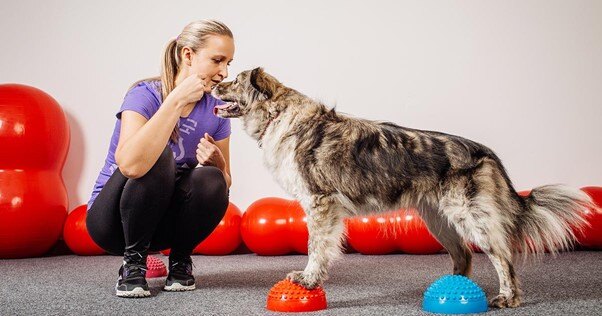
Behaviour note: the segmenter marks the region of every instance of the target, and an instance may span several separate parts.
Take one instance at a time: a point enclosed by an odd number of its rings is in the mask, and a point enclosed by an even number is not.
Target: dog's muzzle
[[[227,118],[230,117],[235,117],[240,116],[240,108],[237,102],[227,102],[227,103],[220,105],[215,106],[213,110],[214,115],[221,117]]]

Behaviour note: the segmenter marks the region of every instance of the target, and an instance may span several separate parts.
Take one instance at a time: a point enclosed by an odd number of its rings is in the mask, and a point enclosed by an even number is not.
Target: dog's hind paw
[[[287,279],[288,279],[292,282],[303,286],[304,287],[309,290],[313,289],[320,285],[318,281],[316,279],[306,275],[303,271],[292,271],[287,275]]]
[[[508,298],[504,295],[500,294],[499,295],[490,300],[489,305],[491,307],[504,308],[508,308],[506,307],[512,308],[520,306],[521,301],[520,297],[516,297]]]

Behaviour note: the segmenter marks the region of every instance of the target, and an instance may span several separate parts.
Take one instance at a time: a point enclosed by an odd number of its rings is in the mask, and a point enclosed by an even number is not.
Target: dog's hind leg
[[[520,305],[521,301],[519,285],[512,263],[512,253],[509,247],[509,243],[507,235],[500,224],[500,220],[495,218],[498,214],[493,204],[488,203],[479,205],[476,201],[470,207],[469,211],[465,213],[466,216],[460,219],[453,216],[450,217],[452,223],[464,238],[478,246],[483,252],[487,254],[497,272],[500,286],[499,290],[499,294],[490,301],[490,306],[501,308],[508,307],[516,307]],[[448,209],[447,214],[460,215]],[[489,211],[483,211],[486,206]],[[476,199],[482,201],[487,199]]]
[[[509,238],[503,227],[502,222],[499,217],[501,212],[496,208],[496,203],[490,203],[491,198],[480,196],[471,203],[469,214],[464,220],[455,224],[465,232],[466,237],[488,255],[498,275],[499,283],[499,294],[490,301],[490,306],[501,308],[508,307],[516,307],[520,305],[521,301],[521,292],[519,288],[519,283],[512,264],[512,255]]]
[[[470,199],[470,221],[466,221],[464,226],[466,231],[473,239],[472,241],[486,253],[496,270],[500,285],[499,294],[490,301],[490,305],[499,308],[520,306],[521,300],[521,292],[512,261],[512,234],[518,206],[512,196],[513,189],[505,178],[503,167],[496,161],[488,158],[483,159],[472,175],[472,181],[474,188],[471,195],[466,197]]]
[[[304,271],[294,271],[288,274],[287,278],[294,282],[302,285],[308,289],[312,289],[323,283],[328,278],[328,267],[332,261],[342,253],[342,239],[344,231],[343,212],[343,208],[338,204],[338,200],[331,196],[315,196],[310,199],[312,201],[304,206],[307,215],[307,221],[309,234],[308,253],[308,262]]]
[[[447,218],[442,217],[436,210],[426,210],[421,212],[421,216],[425,222],[429,230],[433,235],[443,246],[448,252],[451,257],[453,264],[453,274],[468,276],[470,275],[472,267],[472,251],[467,246],[464,240],[455,229],[448,223]]]
[[[500,293],[489,302],[490,306],[501,308],[510,307],[518,307],[521,302],[521,293],[518,282],[512,262],[511,255],[509,251],[504,254],[491,250],[484,251],[487,255],[494,266],[498,275],[500,286]]]
[[[449,222],[462,237],[467,241],[472,243],[486,253],[494,266],[498,276],[500,284],[499,294],[490,301],[490,306],[501,307],[516,307],[520,305],[520,290],[518,287],[518,281],[512,265],[512,252],[510,251],[508,238],[499,218],[499,211],[491,211],[496,205],[488,204],[479,204],[478,200],[473,203],[465,203],[456,197],[450,200],[443,200],[445,206],[442,210],[442,214],[447,217]],[[470,205],[465,208],[464,205]]]
[[[486,223],[494,223],[491,219],[485,218],[491,213],[485,212],[483,213],[477,210],[471,210],[470,213],[474,215],[478,214],[478,220],[469,217],[459,222],[453,223],[456,227],[465,233],[461,234],[487,254],[497,273],[500,285],[499,294],[490,301],[490,306],[501,308],[508,307],[516,307],[520,305],[521,301],[519,285],[512,263],[512,254],[505,239],[505,234],[495,232],[498,227],[492,226],[487,226]]]
[[[511,236],[514,214],[512,210],[512,200],[508,198],[509,189],[501,173],[499,163],[489,158],[483,158],[473,172],[465,177],[459,177],[453,182],[449,181],[439,201],[439,211],[465,240],[472,243],[488,255],[497,272],[500,285],[499,294],[490,301],[490,306],[501,307],[518,307],[521,301],[519,285],[512,263]]]

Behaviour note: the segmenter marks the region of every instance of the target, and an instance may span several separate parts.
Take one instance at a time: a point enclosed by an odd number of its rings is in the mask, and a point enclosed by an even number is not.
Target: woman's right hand
[[[202,78],[197,74],[192,74],[179,83],[174,89],[168,96],[175,98],[175,102],[177,107],[181,109],[188,104],[195,103],[202,98],[205,89],[204,78]]]

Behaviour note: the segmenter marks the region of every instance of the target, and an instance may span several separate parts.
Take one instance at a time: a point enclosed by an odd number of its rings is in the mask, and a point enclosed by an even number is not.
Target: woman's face
[[[233,39],[227,36],[213,35],[206,39],[206,45],[195,53],[191,51],[190,58],[190,70],[189,74],[198,74],[205,79],[205,92],[210,93],[213,87],[228,77],[228,68],[233,59],[235,49]]]

